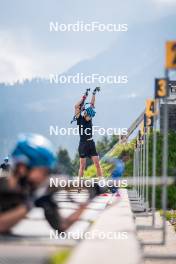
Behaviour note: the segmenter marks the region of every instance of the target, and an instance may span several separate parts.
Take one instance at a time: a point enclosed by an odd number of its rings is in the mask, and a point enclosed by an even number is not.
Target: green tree
[[[98,140],[96,145],[97,151],[99,154],[100,158],[104,156],[118,141],[118,136],[116,135],[112,135],[114,136],[109,137],[105,135],[106,136],[104,136],[99,140]]]
[[[77,153],[72,161],[73,173],[74,176],[78,176],[79,164],[79,154]]]
[[[113,135],[110,137],[109,144],[109,149],[110,149],[116,144],[119,142],[119,136],[115,135]]]
[[[66,174],[72,176],[73,174],[73,167],[68,151],[65,149],[59,148],[58,155],[59,164],[59,168],[58,168],[60,173]]]

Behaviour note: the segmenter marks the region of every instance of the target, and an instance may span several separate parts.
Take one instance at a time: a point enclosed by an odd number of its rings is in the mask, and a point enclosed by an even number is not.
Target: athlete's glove
[[[91,94],[95,95],[97,91],[99,92],[100,91],[100,87],[96,87],[93,91],[93,93]]]

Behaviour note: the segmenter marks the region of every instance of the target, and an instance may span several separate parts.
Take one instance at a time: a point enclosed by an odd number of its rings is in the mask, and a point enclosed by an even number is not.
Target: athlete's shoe
[[[107,193],[102,193],[104,194],[100,194],[100,196],[109,196],[109,194]]]
[[[118,190],[115,194],[116,197],[121,197],[120,193],[119,192]]]

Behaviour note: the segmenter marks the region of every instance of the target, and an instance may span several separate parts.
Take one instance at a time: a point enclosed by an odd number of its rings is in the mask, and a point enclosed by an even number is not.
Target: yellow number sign
[[[176,69],[176,41],[169,41],[167,42],[166,43],[166,69]]]
[[[155,98],[163,98],[168,96],[168,80],[166,79],[155,79]]]
[[[154,114],[154,108],[155,100],[147,99],[146,104],[146,115],[147,117],[151,117],[154,116],[155,112]]]

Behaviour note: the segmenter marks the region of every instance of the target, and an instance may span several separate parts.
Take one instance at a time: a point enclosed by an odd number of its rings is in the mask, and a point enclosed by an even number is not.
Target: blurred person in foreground
[[[40,135],[34,134],[29,134],[25,135],[22,135],[17,142],[11,154],[13,163],[13,165],[9,176],[0,178],[0,233],[9,233],[11,228],[24,218],[33,207],[39,207],[43,208],[45,217],[51,227],[60,232],[64,231],[77,220],[78,220],[82,212],[85,208],[87,204],[85,203],[79,206],[79,208],[70,216],[64,219],[60,216],[57,204],[53,198],[53,193],[50,192],[48,184],[48,177],[56,166],[57,160],[51,144],[47,139]]]

